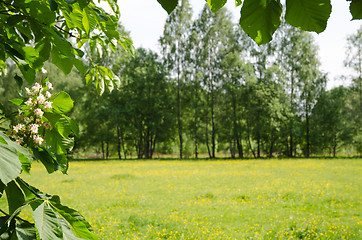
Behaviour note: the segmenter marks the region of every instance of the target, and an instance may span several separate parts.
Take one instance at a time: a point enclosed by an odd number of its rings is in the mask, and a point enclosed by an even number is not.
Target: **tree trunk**
[[[208,138],[208,124],[206,121],[206,125],[205,129],[206,133],[205,132],[206,138],[206,144],[208,152],[209,158],[212,158],[209,145]]]
[[[207,94],[207,107],[206,105],[207,110],[206,117],[205,136],[206,144],[208,152],[209,158],[213,158],[212,157],[210,150],[209,142],[208,139],[209,141],[208,130],[208,120],[209,122],[208,115],[208,110],[209,98],[209,94]]]
[[[235,143],[233,138],[230,136],[229,137],[229,143],[230,155],[233,160],[235,157],[235,144],[233,144],[233,142]]]
[[[271,158],[273,157],[273,151],[275,139],[274,138],[274,132],[275,131],[271,130],[270,143],[269,154],[268,154],[270,159]]]
[[[243,158],[244,157],[243,154],[243,147],[241,142],[239,138],[239,135],[237,138],[237,146],[238,150],[239,158]]]
[[[148,159],[150,158],[150,146],[151,148],[150,144],[151,138],[149,129],[147,129],[147,134],[145,140],[145,158]]]
[[[120,127],[118,123],[117,125],[117,151],[119,160],[121,160],[122,156],[121,158],[121,140],[120,131]]]
[[[106,158],[108,161],[109,155],[109,141],[106,141]]]
[[[293,151],[294,147],[293,138],[293,130],[294,124],[293,120],[294,116],[294,106],[293,102],[294,96],[294,72],[292,69],[291,74],[291,93],[290,100],[292,115],[292,117],[290,121],[290,130],[289,147],[289,157],[293,157]]]
[[[212,140],[212,158],[215,158],[216,140],[215,139],[215,128],[214,109],[214,92],[213,75],[212,58],[211,56],[213,56],[212,49],[213,48],[209,48],[209,68],[210,66],[209,73],[209,80],[211,96],[211,111],[212,137],[211,142]]]
[[[102,159],[105,159],[105,153],[104,146],[104,142],[105,141],[101,140],[101,145],[102,155]]]
[[[306,145],[307,143],[306,148],[306,157],[309,158],[310,156],[310,131],[309,126],[310,128],[309,123],[309,115],[310,114],[306,113]]]
[[[242,149],[240,149],[240,147],[242,148],[239,141],[238,127],[237,127],[236,104],[235,96],[234,95],[232,99],[233,105],[233,134],[234,148],[234,152],[236,152],[236,143],[237,145],[239,155],[239,159],[241,157],[242,159],[243,152],[242,154]]]
[[[256,157],[256,155],[254,150],[251,144],[250,135],[249,133],[248,135],[248,139],[250,150],[251,150],[254,157],[255,159]]]
[[[177,116],[178,126],[178,130],[180,145],[180,159],[184,158],[183,157],[183,140],[182,129],[181,110],[181,101],[180,97],[181,85],[181,79],[180,64],[178,60],[177,63]]]
[[[212,126],[212,158],[215,158],[216,140],[215,139],[215,127],[214,110],[214,95],[212,91],[212,99],[211,110]]]
[[[333,157],[336,157],[336,153],[337,143],[337,136],[338,135],[334,134],[334,138],[333,151]]]
[[[121,134],[121,146],[123,150],[124,158],[125,159],[127,159],[127,152],[128,152],[125,147],[124,138]]]
[[[151,144],[150,155],[150,159],[152,159],[156,144],[156,136],[152,139],[151,140]]]
[[[198,84],[196,83],[196,79],[194,79],[193,88],[194,86],[194,95],[195,97],[193,106],[194,108],[194,123],[193,128],[194,146],[194,153],[196,160],[198,157],[198,126],[199,128],[198,114],[199,114],[198,109],[199,95]],[[195,72],[194,73],[195,75]]]
[[[259,127],[260,123],[259,117],[258,115],[257,122],[257,158],[260,158],[260,125]]]
[[[141,159],[143,156],[143,146],[142,148],[143,144],[143,139],[141,135],[140,137],[137,144],[137,149],[138,147],[137,151],[138,159]]]

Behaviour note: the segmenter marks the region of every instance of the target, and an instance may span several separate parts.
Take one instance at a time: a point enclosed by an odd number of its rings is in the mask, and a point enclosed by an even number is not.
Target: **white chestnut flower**
[[[46,98],[50,98],[51,97],[51,93],[48,91],[47,90],[45,94]]]
[[[25,116],[24,121],[27,125],[29,123],[34,119],[32,117],[26,117]]]
[[[13,126],[13,129],[15,133],[17,133],[22,130],[24,129],[24,125],[22,124],[18,124],[15,126]]]
[[[37,135],[34,135],[33,138],[35,144],[39,146],[43,144],[44,140],[43,138]]]
[[[21,137],[17,138],[15,142],[18,144],[21,144],[23,142],[23,138],[19,138]]]
[[[44,104],[46,99],[43,94],[39,94],[39,96],[37,98],[38,103],[40,104]]]
[[[44,109],[52,109],[52,102],[46,101],[44,104]]]
[[[46,74],[47,72],[47,70],[43,68],[41,70],[42,74]]]
[[[35,116],[39,117],[40,118],[43,116],[44,112],[39,108],[35,109],[34,112]]]
[[[42,87],[39,83],[35,83],[32,88],[32,89],[34,93],[38,93],[42,88]]]
[[[39,125],[35,124],[31,124],[29,128],[32,134],[37,134],[38,133],[38,129]]]
[[[30,107],[33,105],[33,101],[32,103],[33,99],[31,98],[30,98],[25,102],[25,106],[26,105]]]
[[[32,93],[30,89],[26,87],[25,88],[26,94],[28,95],[32,95]]]
[[[49,80],[47,83],[46,81],[46,86],[48,89],[49,90],[53,90],[53,87],[51,82],[50,84]]]

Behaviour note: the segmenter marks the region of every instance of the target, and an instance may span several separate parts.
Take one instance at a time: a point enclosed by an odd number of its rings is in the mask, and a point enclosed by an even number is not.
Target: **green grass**
[[[60,195],[63,203],[80,211],[92,225],[100,239],[362,239],[362,160],[345,159],[341,160],[302,160],[259,160],[237,161],[144,161],[72,162],[68,175],[54,174],[48,176],[41,165],[34,164],[31,176],[22,176],[29,182],[47,193]],[[0,206],[6,205],[1,199]]]

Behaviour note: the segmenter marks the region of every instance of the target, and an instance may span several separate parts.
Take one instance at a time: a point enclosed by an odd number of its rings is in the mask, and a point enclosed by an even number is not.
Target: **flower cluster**
[[[40,146],[45,144],[44,135],[44,129],[49,129],[52,127],[45,117],[43,117],[44,113],[52,109],[52,102],[48,100],[52,95],[49,91],[53,89],[52,84],[48,81],[43,84],[36,83],[30,88],[25,88],[25,99],[19,112],[17,116],[17,124],[13,126],[8,132],[8,134],[17,144],[24,145],[31,144],[35,146]]]

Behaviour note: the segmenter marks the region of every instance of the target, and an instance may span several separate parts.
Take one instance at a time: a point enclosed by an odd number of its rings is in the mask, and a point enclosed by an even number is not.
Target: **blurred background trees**
[[[76,157],[127,158],[148,158],[171,155],[179,158],[218,157],[229,157],[233,158],[286,156],[290,157],[324,155],[334,156],[340,153],[355,155],[362,155],[362,107],[361,103],[362,65],[362,28],[348,38],[345,64],[351,71],[350,75],[340,77],[351,80],[351,85],[326,89],[328,76],[319,69],[318,48],[314,42],[312,35],[295,28],[282,24],[269,44],[258,46],[231,22],[229,13],[224,8],[212,15],[209,7],[205,7],[195,20],[191,18],[192,12],[188,1],[181,1],[179,7],[169,16],[164,28],[164,34],[160,39],[160,54],[146,49],[138,49],[134,57],[125,54],[121,47],[109,57],[95,55],[93,49],[98,46],[88,46],[83,62],[88,54],[92,54],[93,64],[98,61],[112,69],[121,80],[121,87],[110,92],[106,88],[102,97],[96,94],[97,85],[84,86],[82,78],[74,69],[67,77],[49,62],[45,66],[55,87],[67,91],[76,102],[71,116],[80,123],[80,133],[73,151]],[[15,82],[10,80],[19,73],[12,63],[7,62],[7,71],[0,76],[1,103],[8,109],[12,106],[3,101],[17,96]],[[127,33],[120,24],[119,30],[123,35]]]

